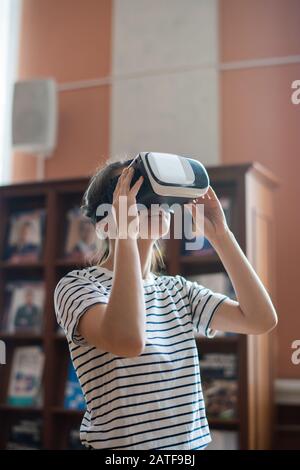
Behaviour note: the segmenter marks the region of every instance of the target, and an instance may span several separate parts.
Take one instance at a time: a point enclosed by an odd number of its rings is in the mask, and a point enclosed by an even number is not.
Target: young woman
[[[218,254],[232,282],[236,295],[236,301],[180,276],[158,275],[154,270],[158,255],[157,240],[169,231],[170,215],[166,210],[149,216],[145,211],[137,211],[136,197],[144,177],[131,184],[134,170],[128,167],[128,161],[108,164],[94,175],[84,196],[83,212],[94,221],[98,236],[102,238],[107,218],[95,223],[95,214],[99,201],[105,201],[106,190],[113,175],[120,174],[113,193],[115,236],[106,240],[106,252],[99,262],[86,268],[72,271],[63,277],[56,286],[54,297],[57,318],[67,337],[71,355],[87,403],[87,409],[82,422],[80,433],[82,441],[86,446],[96,449],[126,449],[130,450],[151,449],[204,449],[211,440],[202,393],[197,348],[194,337],[195,331],[211,338],[217,330],[246,334],[261,334],[270,331],[277,323],[276,313],[267,292],[245,256],[227,225],[221,205],[211,187],[206,196],[186,206],[196,222],[197,203],[204,204],[205,217],[204,226],[205,235]],[[135,228],[129,234],[120,222],[119,207],[121,195],[134,210],[127,216],[128,226]],[[150,234],[147,238],[140,237],[139,229],[143,222],[148,224]],[[156,219],[159,223],[151,231],[151,220]]]

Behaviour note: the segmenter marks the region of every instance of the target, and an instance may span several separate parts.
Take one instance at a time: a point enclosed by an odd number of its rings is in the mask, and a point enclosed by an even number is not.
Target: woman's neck
[[[138,239],[137,244],[138,242],[138,247],[140,258],[142,277],[144,280],[148,278],[151,270],[151,265],[152,253],[154,242],[154,240],[144,239]],[[115,270],[114,269],[114,261],[115,245],[115,241],[110,240],[109,249],[109,254],[105,261],[101,266],[102,266],[111,271]]]

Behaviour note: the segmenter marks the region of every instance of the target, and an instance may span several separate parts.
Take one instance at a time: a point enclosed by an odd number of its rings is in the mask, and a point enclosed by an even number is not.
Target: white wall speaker
[[[24,80],[15,82],[14,86],[13,101],[12,126],[12,141],[14,150],[18,150],[26,153],[30,153],[45,157],[50,156],[55,148],[57,140],[57,126],[58,122],[57,113],[57,87],[56,82],[52,79],[33,79],[31,80]]]

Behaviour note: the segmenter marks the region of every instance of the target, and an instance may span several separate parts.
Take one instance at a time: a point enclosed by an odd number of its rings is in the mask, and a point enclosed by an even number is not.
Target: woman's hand
[[[211,244],[217,239],[225,234],[229,231],[224,212],[220,202],[212,187],[210,186],[206,194],[203,196],[196,199],[191,203],[185,205],[190,212],[193,218],[193,229],[195,236],[205,236]],[[204,224],[202,224],[203,220],[197,204],[204,204]],[[196,211],[198,211],[197,218],[196,217]],[[202,228],[200,227],[204,227],[204,233]]]
[[[130,185],[134,172],[133,167],[125,167],[123,170],[117,182],[113,195],[113,204],[112,202],[114,216],[117,227],[118,238],[137,238],[139,231],[139,216],[136,203],[136,196],[143,182],[143,176],[140,177],[130,189]],[[124,211],[122,217],[119,215]]]

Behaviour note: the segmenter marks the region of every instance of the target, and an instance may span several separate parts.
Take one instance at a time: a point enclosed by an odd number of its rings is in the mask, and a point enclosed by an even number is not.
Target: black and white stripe
[[[144,281],[144,290],[147,321],[146,329],[147,341],[143,354],[134,358],[120,357],[88,345],[84,338],[78,333],[78,322],[90,306],[100,303],[108,303],[113,280],[113,273],[102,267],[93,266],[82,270],[73,270],[61,279],[55,288],[54,303],[58,322],[65,332],[69,345],[71,355],[87,404],[87,409],[81,425],[81,438],[83,443],[94,448],[127,449],[135,450],[144,449],[202,449],[211,441],[206,415],[201,385],[197,348],[194,337],[195,331],[211,338],[215,334],[210,328],[211,320],[219,305],[225,300],[226,296],[214,292],[181,276],[157,276],[153,274],[151,280]]]

